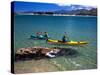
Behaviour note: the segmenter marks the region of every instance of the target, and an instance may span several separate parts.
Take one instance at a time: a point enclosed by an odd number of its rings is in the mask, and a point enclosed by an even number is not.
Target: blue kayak
[[[42,40],[48,39],[42,35],[38,36],[32,35],[29,37],[32,39],[44,39]]]

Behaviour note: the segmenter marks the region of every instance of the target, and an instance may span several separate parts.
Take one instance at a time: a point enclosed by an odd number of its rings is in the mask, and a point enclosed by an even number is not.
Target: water
[[[69,36],[70,40],[80,41],[84,40],[89,42],[89,44],[84,46],[59,46],[62,47],[73,48],[79,54],[75,57],[69,56],[64,56],[51,59],[45,60],[46,59],[42,59],[42,62],[47,65],[51,65],[51,67],[52,70],[49,70],[50,68],[46,68],[47,70],[44,69],[43,71],[40,70],[38,71],[32,69],[32,65],[36,64],[35,63],[34,59],[29,62],[28,61],[15,62],[15,71],[21,73],[18,70],[22,70],[22,68],[24,67],[24,69],[29,70],[27,67],[28,67],[30,68],[30,69],[31,70],[27,72],[38,72],[53,71],[73,70],[88,69],[93,69],[97,67],[97,46],[96,42],[97,40],[97,17],[93,17],[75,16],[43,16],[25,15],[15,15],[14,23],[15,29],[14,27],[15,39],[15,43],[14,47],[15,51],[19,49],[19,48],[37,46],[42,46],[53,47],[56,45],[49,45],[44,42],[46,41],[40,40],[31,40],[29,39],[30,35],[34,34],[39,31],[44,32],[48,32],[50,37],[52,37],[54,39],[61,39],[64,32],[67,32],[68,36]],[[30,67],[29,66],[28,64],[32,64],[31,65]],[[19,66],[19,65],[23,67],[17,67]],[[52,68],[52,66],[56,66],[54,67]],[[23,70],[23,72],[22,73],[26,71]],[[34,64],[33,63],[34,61]]]

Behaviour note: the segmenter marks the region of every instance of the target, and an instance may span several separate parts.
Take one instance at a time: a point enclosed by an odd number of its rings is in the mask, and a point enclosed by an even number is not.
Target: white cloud
[[[62,5],[73,4],[85,5],[96,6],[97,6],[97,0],[63,0],[63,2],[59,2],[58,5]],[[62,0],[60,0],[60,1],[61,1]]]
[[[83,5],[96,6],[98,5],[98,0],[14,0],[17,1],[24,1],[37,2],[42,2],[51,3],[55,3],[61,6],[63,6],[71,4],[76,4]]]

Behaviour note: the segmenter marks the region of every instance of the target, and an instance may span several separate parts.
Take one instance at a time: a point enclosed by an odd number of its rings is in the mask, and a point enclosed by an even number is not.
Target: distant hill
[[[32,11],[28,12],[23,12],[20,14],[32,14],[36,15],[34,14],[43,15],[51,15],[55,14],[60,15],[58,14],[63,15],[82,15],[86,16],[84,15],[89,16],[97,16],[97,8],[93,8],[89,10],[84,9],[80,9],[69,11],[63,10],[57,11],[53,11],[49,12],[51,11],[47,11],[39,12],[41,11],[35,12],[30,12]]]
[[[90,10],[79,10],[73,11],[76,12],[72,14],[79,15],[86,15],[97,16],[97,9],[94,8]]]
[[[97,8],[93,8],[89,10],[84,9],[80,9],[69,11],[64,10],[58,11],[54,12],[58,14],[60,13],[61,14],[74,15],[86,15],[97,16]]]

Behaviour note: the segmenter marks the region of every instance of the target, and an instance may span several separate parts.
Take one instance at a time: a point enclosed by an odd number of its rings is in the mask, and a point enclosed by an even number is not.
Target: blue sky
[[[13,5],[14,8],[15,13],[16,12],[20,12],[27,11],[25,12],[30,11],[50,11],[61,10],[62,9],[60,5],[59,7],[57,4],[50,3],[46,3],[32,2],[22,2],[16,1],[18,2],[14,2],[14,7]]]
[[[73,4],[81,5],[85,5],[89,6],[87,5],[91,6],[95,6],[99,5],[99,4],[98,0],[13,0],[16,1],[25,1],[32,2],[36,2],[49,3],[53,3],[57,4],[61,6],[66,6],[64,5]]]

